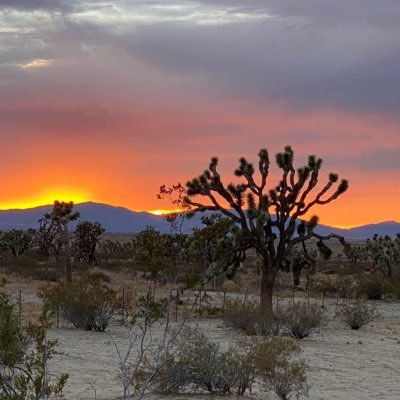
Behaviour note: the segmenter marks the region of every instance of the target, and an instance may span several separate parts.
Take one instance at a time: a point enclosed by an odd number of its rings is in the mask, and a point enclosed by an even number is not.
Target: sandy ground
[[[308,374],[308,382],[311,387],[309,394],[309,400],[325,399],[362,400],[374,399],[400,400],[400,303],[378,302],[378,308],[382,316],[380,320],[363,327],[358,331],[353,331],[347,328],[334,316],[335,308],[334,300],[328,307],[330,318],[319,334],[314,334],[311,338],[300,341],[303,355],[309,367]],[[65,400],[114,400],[120,398],[121,390],[118,381],[118,358],[110,334],[122,349],[127,342],[126,331],[121,327],[112,327],[108,333],[87,332],[64,326],[58,329],[51,329],[48,336],[59,340],[58,348],[63,354],[55,356],[49,368],[52,373],[67,372],[70,376],[65,389]],[[225,327],[220,319],[190,320],[189,325],[198,325],[212,339],[218,341],[226,347],[240,336],[237,332]],[[24,309],[24,319],[28,318],[29,310],[36,312],[39,307],[34,285],[22,286]],[[215,396],[204,395],[158,396],[147,396],[150,400],[161,399],[215,399]],[[248,398],[259,399],[276,399],[273,395],[266,395],[256,390],[254,394]],[[20,286],[11,284],[7,289],[17,300]],[[226,396],[230,400],[238,397]]]
[[[380,303],[381,320],[355,331],[346,328],[338,320],[332,320],[322,329],[321,334],[316,334],[312,338],[300,341],[304,356],[309,367],[308,380],[311,387],[309,395],[310,400],[325,399],[362,400],[373,399],[400,400],[400,303]],[[97,399],[117,399],[120,393],[117,378],[117,360],[115,348],[108,334],[93,333],[64,328],[51,330],[50,337],[59,339],[59,349],[66,354],[55,358],[53,371],[60,369],[71,374],[65,391],[67,399],[95,399],[93,387],[97,393]],[[211,339],[227,344],[235,340],[237,333],[224,327],[220,320],[190,321],[191,325],[198,323]],[[127,342],[124,329],[115,326],[109,332],[121,346]],[[200,398],[204,399],[210,396],[180,396],[179,399]],[[275,398],[255,393],[251,398]],[[148,396],[153,399],[163,398],[159,396]],[[171,399],[175,397],[164,397]]]

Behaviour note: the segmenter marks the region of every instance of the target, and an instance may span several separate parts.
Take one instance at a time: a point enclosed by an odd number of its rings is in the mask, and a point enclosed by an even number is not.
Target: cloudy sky
[[[259,148],[267,147],[272,155],[289,143],[294,147],[298,166],[304,164],[307,154],[317,154],[324,159],[323,175],[333,171],[350,180],[350,190],[334,204],[316,210],[323,223],[347,226],[386,220],[400,220],[400,2],[396,0],[118,0],[101,1],[63,0],[0,0],[0,135],[1,139],[0,176],[2,184],[0,208],[25,207],[69,196],[75,201],[94,200],[139,210],[168,208],[155,197],[158,186],[186,180],[202,172],[211,156],[218,155],[227,182],[240,155],[253,160]]]

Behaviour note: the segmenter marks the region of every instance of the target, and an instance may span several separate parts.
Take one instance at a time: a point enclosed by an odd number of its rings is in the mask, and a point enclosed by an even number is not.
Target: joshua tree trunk
[[[65,225],[59,227],[60,231],[60,236],[61,236],[64,247],[64,270],[67,283],[72,281],[72,273],[71,256],[71,252],[68,227],[65,223]]]
[[[275,278],[274,274],[270,271],[264,267],[261,281],[260,292],[260,300],[261,308],[265,316],[272,316],[273,312],[273,290]]]

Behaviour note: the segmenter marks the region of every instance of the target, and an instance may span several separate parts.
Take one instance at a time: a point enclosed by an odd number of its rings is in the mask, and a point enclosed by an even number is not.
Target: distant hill
[[[91,202],[78,204],[74,207],[81,215],[81,220],[96,221],[100,222],[107,232],[112,233],[133,233],[138,232],[144,229],[148,226],[152,226],[162,232],[170,232],[170,225],[162,216],[158,216],[145,212],[136,212],[126,208]],[[374,224],[370,224],[348,229],[343,229],[322,225],[317,227],[316,232],[323,234],[335,233],[343,236],[347,239],[365,239],[374,235],[374,234],[394,236],[400,232],[400,223],[391,221]],[[51,211],[52,206],[48,205],[29,209],[19,210],[10,210],[0,211],[0,230],[37,228],[39,219],[45,213]],[[185,221],[183,232],[190,233],[194,227],[201,227],[200,217],[205,214],[198,214],[191,219]]]

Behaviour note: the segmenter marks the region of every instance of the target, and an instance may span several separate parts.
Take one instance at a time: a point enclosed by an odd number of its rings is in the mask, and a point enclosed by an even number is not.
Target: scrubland
[[[394,295],[387,295],[380,300],[368,300],[367,303],[376,305],[380,317],[356,330],[350,329],[339,316],[341,305],[357,304],[360,300],[352,291],[352,285],[362,265],[355,269],[343,261],[337,260],[320,266],[319,271],[311,277],[314,289],[294,291],[291,286],[291,277],[289,273],[281,273],[274,298],[274,307],[279,309],[298,302],[306,306],[320,309],[324,313],[323,323],[306,338],[296,341],[301,349],[301,356],[306,365],[308,396],[311,400],[324,399],[398,399],[400,391],[398,372],[400,368],[400,304]],[[122,398],[116,345],[122,349],[126,348],[128,341],[126,328],[114,322],[102,333],[77,329],[61,317],[48,332],[49,339],[57,339],[59,353],[50,361],[49,370],[51,374],[68,373],[69,377],[64,390],[66,399],[95,399],[108,400]],[[246,268],[241,269],[232,280],[226,280],[217,288],[210,282],[199,292],[198,288],[185,288],[181,285],[182,293],[179,297],[179,303],[171,303],[171,328],[178,326],[186,312],[196,303],[185,325],[203,332],[212,341],[219,344],[223,350],[241,339],[255,340],[255,336],[247,336],[243,331],[235,329],[224,322],[224,313],[230,304],[250,304],[257,301],[259,281],[250,257]],[[2,275],[7,281],[4,291],[11,295],[17,305],[21,325],[25,325],[40,314],[42,301],[36,293],[46,282],[24,275],[2,271]],[[133,273],[128,264],[120,268],[91,268],[109,278],[108,284],[117,291],[135,298],[153,288],[152,283],[139,272]],[[185,391],[175,394],[148,393],[146,399],[203,399],[216,398],[217,394],[212,395],[203,390]],[[245,392],[244,398],[254,399],[279,398],[272,392],[266,392],[258,382],[254,383],[252,393]],[[155,289],[156,297],[168,296],[170,287],[168,283],[158,283]],[[154,325],[153,336],[157,338],[163,334],[163,323]],[[227,394],[223,397],[229,399],[238,398],[237,394]],[[338,289],[334,293],[335,282]],[[329,287],[323,291],[320,287]]]

